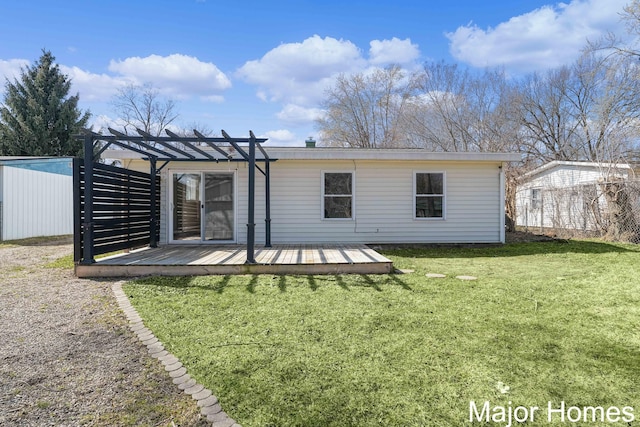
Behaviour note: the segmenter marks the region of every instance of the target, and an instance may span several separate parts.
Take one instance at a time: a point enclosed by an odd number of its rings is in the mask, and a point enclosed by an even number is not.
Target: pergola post
[[[91,264],[95,262],[94,257],[94,234],[93,211],[93,154],[93,137],[90,133],[84,136],[84,208],[83,235],[83,255],[81,264]]]
[[[253,134],[249,141],[248,176],[248,212],[247,235],[247,245],[246,264],[255,264],[254,243],[255,245],[255,165],[255,150],[256,142]]]
[[[271,247],[271,226],[270,203],[270,162],[265,160],[265,247]]]

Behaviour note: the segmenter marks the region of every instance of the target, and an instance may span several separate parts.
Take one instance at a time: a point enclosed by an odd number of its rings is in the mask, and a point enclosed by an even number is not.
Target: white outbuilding
[[[73,181],[72,158],[18,157],[0,157],[0,241],[42,236],[69,235],[73,233]]]
[[[638,210],[638,178],[640,170],[632,165],[625,163],[590,162],[582,161],[551,161],[525,174],[520,178],[516,193],[516,225],[528,229],[540,230],[547,229],[589,232],[607,228],[609,218],[609,204],[604,194],[607,184],[614,182],[624,182],[631,209]]]

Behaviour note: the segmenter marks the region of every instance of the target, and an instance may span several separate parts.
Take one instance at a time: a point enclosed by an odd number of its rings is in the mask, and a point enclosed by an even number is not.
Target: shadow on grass
[[[58,236],[49,236],[35,237],[23,239],[15,240],[8,240],[0,241],[0,247],[5,246],[56,246],[73,243],[73,235],[60,235]]]
[[[270,277],[277,277],[276,285],[280,292],[286,292],[292,286],[306,284],[310,290],[315,291],[322,287],[331,286],[336,286],[348,292],[353,288],[370,288],[378,292],[383,292],[386,285],[399,286],[405,290],[411,291],[412,289],[403,279],[396,274],[377,275],[353,274],[351,275],[317,275],[295,276],[280,275]],[[231,285],[232,278],[239,280],[235,285],[243,286],[248,294],[255,294],[259,286],[273,286],[273,284],[260,284],[261,275],[241,276],[226,275],[222,276],[215,276],[155,276],[143,278],[132,281],[134,283],[179,289],[185,289],[194,288],[221,294]]]
[[[395,246],[389,245],[375,246],[374,249],[384,255],[407,257],[438,258],[463,258],[486,257],[507,257],[533,255],[577,253],[590,254],[640,252],[640,245],[611,243],[595,241],[567,240],[550,240],[552,241],[536,242],[512,243],[501,245],[404,245]]]

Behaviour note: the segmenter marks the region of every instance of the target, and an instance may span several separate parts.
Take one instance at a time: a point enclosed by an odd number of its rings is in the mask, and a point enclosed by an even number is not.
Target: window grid
[[[322,218],[332,220],[349,220],[353,219],[353,189],[354,185],[352,172],[323,172],[323,207]]]
[[[414,172],[414,218],[422,220],[437,219],[445,219],[445,176],[444,172]]]

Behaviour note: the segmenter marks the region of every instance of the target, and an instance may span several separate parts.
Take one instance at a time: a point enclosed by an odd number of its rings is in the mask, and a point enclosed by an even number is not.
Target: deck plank
[[[271,247],[256,246],[255,253],[256,264],[246,265],[246,247],[242,245],[217,245],[173,245],[154,248],[146,248],[97,260],[94,264],[75,267],[78,277],[105,277],[148,275],[246,274],[249,270],[257,274],[263,273],[276,274],[323,274],[354,273],[362,274],[373,273],[387,273],[392,271],[392,261],[365,245],[353,244],[284,244]]]

